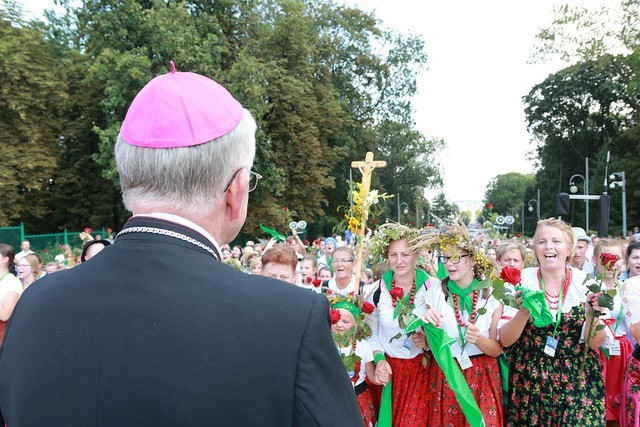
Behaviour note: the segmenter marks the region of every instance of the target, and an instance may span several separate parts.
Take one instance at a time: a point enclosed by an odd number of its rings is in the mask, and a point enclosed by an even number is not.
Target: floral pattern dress
[[[605,395],[601,363],[598,353],[590,349],[587,354],[583,372],[579,369],[583,358],[584,343],[580,341],[585,317],[585,308],[580,304],[573,304],[562,311],[562,317],[555,336],[559,341],[554,358],[545,354],[544,349],[547,338],[554,334],[555,322],[543,328],[534,327],[530,318],[520,337],[508,350],[510,369],[509,389],[510,396],[507,408],[507,426],[563,426],[605,426]],[[581,282],[573,281],[571,286],[580,287]]]

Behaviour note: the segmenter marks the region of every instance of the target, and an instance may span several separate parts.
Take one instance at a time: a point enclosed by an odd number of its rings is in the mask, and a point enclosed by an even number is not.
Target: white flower
[[[365,203],[368,207],[369,205],[378,203],[378,190],[373,190],[369,192],[366,198]]]

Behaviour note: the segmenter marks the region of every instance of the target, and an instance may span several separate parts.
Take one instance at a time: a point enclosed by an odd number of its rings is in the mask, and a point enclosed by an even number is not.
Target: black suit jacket
[[[203,249],[173,237],[144,233],[125,234],[89,261],[69,270],[44,277],[25,291],[12,315],[0,354],[0,411],[9,426],[362,426],[352,387],[330,336],[327,301],[324,297],[273,279],[248,275],[221,263]],[[180,232],[210,246],[209,242],[195,231],[170,222],[140,217],[130,220],[126,226],[156,227]]]

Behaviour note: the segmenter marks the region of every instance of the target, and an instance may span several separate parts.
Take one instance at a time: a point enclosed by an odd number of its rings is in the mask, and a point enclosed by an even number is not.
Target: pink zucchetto
[[[216,82],[199,74],[175,71],[175,66],[171,60],[171,72],[157,77],[144,86],[131,103],[120,130],[121,137],[128,143],[135,146],[151,148],[175,148],[199,145],[227,134],[237,126],[244,114],[243,107],[226,89]]]

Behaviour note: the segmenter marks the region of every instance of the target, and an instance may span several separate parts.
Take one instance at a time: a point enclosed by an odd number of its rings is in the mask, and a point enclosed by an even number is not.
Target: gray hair
[[[130,210],[137,204],[147,202],[168,204],[178,210],[201,213],[218,204],[225,186],[234,173],[241,168],[251,168],[255,154],[255,141],[256,123],[249,111],[245,109],[244,116],[235,129],[227,134],[209,142],[194,146],[166,149],[147,148],[130,145],[119,134],[115,146],[115,159],[119,174],[124,204]]]

